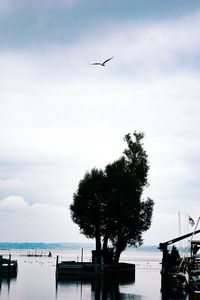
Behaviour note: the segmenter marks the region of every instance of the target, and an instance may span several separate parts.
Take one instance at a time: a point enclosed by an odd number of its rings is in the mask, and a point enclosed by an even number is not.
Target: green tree
[[[104,254],[108,252],[110,243],[112,244],[113,256],[113,261],[118,262],[122,251],[128,246],[138,246],[142,244],[142,233],[150,228],[154,202],[149,197],[146,201],[141,198],[144,188],[148,185],[147,178],[149,168],[146,151],[143,148],[142,140],[145,134],[141,133],[133,132],[134,141],[129,133],[124,138],[128,146],[124,151],[123,155],[116,161],[106,166],[104,171],[95,169],[85,175],[79,184],[78,189],[73,198],[73,203],[70,207],[74,222],[79,225],[81,232],[88,237],[96,239],[96,250]]]

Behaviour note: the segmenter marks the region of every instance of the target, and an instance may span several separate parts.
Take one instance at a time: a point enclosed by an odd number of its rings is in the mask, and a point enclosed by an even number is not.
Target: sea
[[[162,253],[155,247],[142,247],[138,249],[129,248],[121,254],[120,262],[134,263],[136,267],[135,278],[128,281],[108,283],[102,280],[94,281],[69,280],[56,281],[56,260],[58,255],[59,261],[69,260],[72,261],[91,261],[91,251],[95,247],[90,244],[66,243],[0,243],[0,255],[6,258],[11,254],[11,259],[17,260],[18,264],[18,271],[16,276],[12,278],[0,278],[0,300],[64,300],[68,299],[79,300],[145,300],[166,300],[175,299],[167,295],[161,294],[161,280],[160,276]],[[188,299],[186,294],[176,299],[184,300]]]

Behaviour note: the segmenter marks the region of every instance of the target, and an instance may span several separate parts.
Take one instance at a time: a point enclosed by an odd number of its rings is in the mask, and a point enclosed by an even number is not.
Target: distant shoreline
[[[9,242],[0,242],[0,250],[11,250],[16,249],[21,250],[25,249],[38,250],[76,250],[82,248],[86,249],[91,250],[95,248],[94,244],[88,243],[61,243],[37,243],[25,242],[21,243]],[[129,247],[125,250],[130,251],[138,251],[155,252],[160,251],[157,246],[142,246],[137,248],[131,247]]]

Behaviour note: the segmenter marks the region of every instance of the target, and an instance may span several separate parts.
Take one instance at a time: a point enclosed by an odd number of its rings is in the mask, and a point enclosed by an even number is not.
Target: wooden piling
[[[83,262],[83,248],[81,248],[81,262]]]

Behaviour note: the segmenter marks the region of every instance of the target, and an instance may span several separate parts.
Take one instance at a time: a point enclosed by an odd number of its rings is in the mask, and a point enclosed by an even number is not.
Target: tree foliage
[[[127,147],[124,151],[122,156],[117,160],[107,165],[104,170],[93,169],[89,172],[85,174],[84,178],[80,181],[77,192],[73,195],[73,202],[70,207],[73,221],[79,225],[80,231],[88,237],[96,239],[96,250],[106,256],[108,252],[110,243],[111,243],[113,252],[113,261],[118,262],[122,251],[128,246],[138,246],[142,244],[142,234],[150,228],[154,202],[148,197],[146,201],[141,198],[143,190],[148,184],[147,178],[148,174],[149,166],[146,153],[143,148],[142,139],[145,137],[143,133],[133,132],[134,141],[129,133],[124,137]]]
[[[72,214],[72,218],[75,223],[79,226],[81,232],[89,238],[96,238],[96,246],[97,250],[101,250],[101,243],[100,239],[102,230],[101,230],[103,219],[103,212],[104,190],[104,175],[103,171],[93,168],[91,172],[87,172],[84,177],[79,183],[78,190],[74,195],[74,202],[70,207]]]

